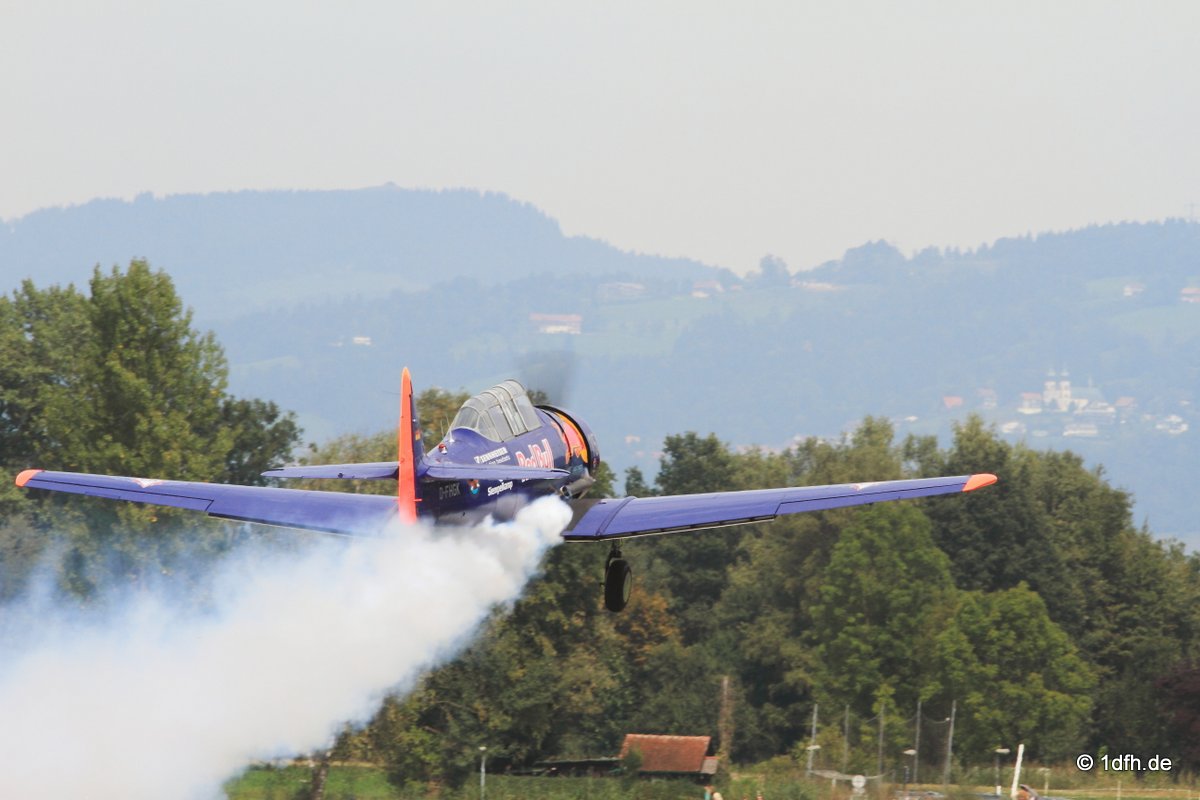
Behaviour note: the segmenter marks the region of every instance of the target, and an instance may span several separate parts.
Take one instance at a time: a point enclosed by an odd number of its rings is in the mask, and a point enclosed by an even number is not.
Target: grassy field
[[[552,778],[489,776],[486,782],[486,800],[647,800],[703,800],[703,788],[687,781],[627,781],[611,778]],[[422,784],[392,785],[383,770],[362,766],[335,766],[330,769],[326,785],[326,800],[422,800],[433,797],[443,800],[479,800],[480,788],[478,782],[470,781],[460,788],[432,787]],[[225,786],[229,800],[290,800],[310,797],[312,772],[308,767],[292,766],[283,768],[253,768]],[[787,798],[780,795],[777,800],[810,800],[813,795],[793,794]]]
[[[703,800],[703,786],[686,780],[628,780],[616,778],[543,778],[494,775],[486,778],[486,800]],[[1084,774],[1070,765],[1044,771],[1034,766],[1021,779],[1041,791],[1048,782],[1050,796],[1075,800],[1200,800],[1200,794],[1193,776],[1167,773],[1149,774],[1139,781],[1133,774],[1097,770]],[[769,763],[724,776],[717,782],[725,800],[754,800],[761,790],[764,800],[850,800],[849,788],[842,783],[836,789],[825,780],[809,780],[790,763]],[[383,770],[368,766],[339,765],[331,767],[326,786],[326,800],[481,800],[479,783],[472,779],[459,788],[433,787],[424,784],[392,785]],[[304,766],[252,768],[225,787],[229,800],[290,800],[310,797],[312,770]],[[911,792],[933,791],[945,793],[951,800],[978,800],[977,794],[991,792],[991,771],[980,769],[963,775],[964,783],[949,787],[938,784],[909,785]],[[890,800],[900,793],[901,786],[887,783],[869,787],[865,800]],[[1011,773],[1001,778],[1007,793]]]

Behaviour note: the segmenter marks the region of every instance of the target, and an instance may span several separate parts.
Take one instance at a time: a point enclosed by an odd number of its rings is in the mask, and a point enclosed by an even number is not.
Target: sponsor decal
[[[474,457],[475,462],[480,464],[491,462],[503,456],[503,461],[507,461],[509,453],[507,447],[502,446],[480,455]],[[521,456],[518,453],[518,458]]]
[[[548,439],[543,438],[540,444],[531,444],[528,448],[528,455],[519,451],[516,454],[518,465],[522,467],[532,467],[553,468],[554,455]]]
[[[479,491],[479,484],[478,480],[474,479],[470,479],[467,483],[471,495],[478,495]]]
[[[487,495],[491,497],[512,489],[513,485],[513,481],[506,481],[487,489]]]

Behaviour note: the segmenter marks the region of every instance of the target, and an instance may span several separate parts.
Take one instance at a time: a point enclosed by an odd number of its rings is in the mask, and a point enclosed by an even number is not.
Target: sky
[[[258,189],[325,189],[381,186],[495,190],[543,209],[569,234],[592,236],[627,250],[693,258],[745,273],[769,253],[802,270],[869,241],[885,239],[908,253],[929,246],[974,247],[1001,237],[1121,221],[1200,215],[1200,3],[1072,1],[754,2],[545,2],[241,1],[0,0],[0,220],[98,198]]]

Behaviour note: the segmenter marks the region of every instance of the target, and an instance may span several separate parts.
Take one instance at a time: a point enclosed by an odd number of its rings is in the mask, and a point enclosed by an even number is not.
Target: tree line
[[[631,541],[623,551],[639,568],[639,584],[629,608],[617,616],[601,610],[596,593],[603,552],[571,543],[550,551],[541,574],[511,609],[498,609],[463,656],[426,676],[413,694],[390,698],[366,730],[342,737],[343,752],[387,762],[402,776],[436,777],[462,770],[474,742],[518,765],[549,756],[615,754],[624,732],[717,734],[721,678],[731,677],[735,699],[731,754],[736,763],[754,762],[782,753],[805,755],[814,705],[826,711],[817,739],[825,766],[874,773],[881,749],[890,767],[914,744],[913,708],[941,721],[955,713],[954,763],[988,764],[996,747],[1024,742],[1028,757],[1048,763],[1102,745],[1112,752],[1177,752],[1196,720],[1197,558],[1131,524],[1128,497],[1071,454],[1040,452],[1005,443],[976,418],[959,427],[949,449],[921,436],[897,441],[887,420],[869,418],[840,442],[809,440],[783,453],[733,452],[716,437],[688,433],[667,437],[660,473],[651,486],[634,470],[625,476],[629,494],[669,494],[992,471],[1002,476],[998,485],[970,495],[820,512],[753,526]],[[945,738],[921,758],[941,775]]]
[[[734,711],[724,749],[741,764],[805,750],[815,706],[836,719],[817,731],[825,766],[873,773],[881,753],[892,764],[914,743],[912,726],[880,724],[921,710],[931,718],[955,717],[954,756],[959,763],[987,763],[995,747],[1024,742],[1030,758],[1050,762],[1091,747],[1131,753],[1173,752],[1196,767],[1200,752],[1178,744],[1200,718],[1198,558],[1132,524],[1129,497],[1071,453],[1041,452],[1005,442],[977,418],[958,427],[948,448],[929,436],[898,439],[887,420],[869,417],[841,441],[807,440],[783,452],[736,452],[712,434],[683,433],[666,438],[660,469],[652,483],[635,469],[624,475],[626,494],[668,494],[983,472],[1000,475],[998,485],[967,495],[813,513],[759,525],[630,541],[624,549],[638,572],[634,600],[621,615],[603,611],[598,590],[605,552],[593,546],[566,543],[548,551],[540,574],[511,607],[495,608],[471,644],[453,661],[430,672],[407,694],[389,697],[366,728],[341,735],[335,753],[385,764],[398,781],[460,779],[480,744],[501,765],[517,767],[550,757],[614,754],[624,733],[716,734],[721,681],[729,677]],[[87,291],[26,283],[0,301],[0,461],[12,474],[29,466],[246,483],[296,454],[301,434],[293,416],[264,400],[234,398],[227,393],[225,356],[212,336],[196,332],[168,276],[136,260],[125,270],[95,271]],[[0,601],[19,596],[52,542],[60,590],[85,601],[106,581],[136,582],[167,572],[185,584],[229,544],[230,528],[187,515],[188,536],[170,510],[17,491],[8,480],[0,490]],[[310,448],[303,458],[313,463],[393,458],[394,436],[344,437]],[[464,396],[435,388],[417,398],[429,442],[436,441]],[[615,476],[606,471],[595,489],[613,495]],[[930,748],[921,760],[941,764]]]

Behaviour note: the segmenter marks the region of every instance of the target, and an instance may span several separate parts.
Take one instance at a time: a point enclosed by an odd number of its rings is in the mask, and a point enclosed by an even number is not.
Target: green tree
[[[435,386],[417,393],[415,403],[423,434],[422,441],[427,449],[434,447],[447,433],[451,422],[463,404],[469,399],[470,395],[466,391],[451,392]]]
[[[615,493],[614,482],[616,478],[615,474],[607,462],[602,461],[594,474],[595,482],[588,491],[588,497],[605,498],[614,497]]]
[[[278,464],[288,458],[299,434],[293,419],[268,403],[235,400],[226,394],[226,361],[211,334],[197,333],[168,276],[136,260],[126,270],[94,271],[86,297],[73,287],[38,289],[28,280],[10,297],[0,299],[0,461],[14,471],[34,466],[77,471],[223,482]],[[225,546],[219,527],[177,510],[22,492],[15,496],[10,491],[0,497],[7,509],[28,519],[7,529],[51,531],[67,538],[63,561],[63,582],[79,595],[90,594],[98,577],[137,582],[146,569],[169,573]],[[185,537],[171,532],[185,518],[189,532]]]
[[[693,431],[684,434],[665,437],[663,448],[664,452],[656,482],[661,493],[668,495],[685,494],[727,490],[732,488],[735,474],[735,460],[726,447],[713,433],[703,438]]]
[[[738,679],[738,720],[733,751],[736,758],[758,760],[786,751],[798,740],[807,737],[806,723],[821,687],[822,662],[816,650],[814,610],[819,604],[819,592],[826,583],[831,554],[857,516],[855,508],[792,516],[747,528],[729,568],[729,583],[713,613],[706,645],[728,664],[731,654]],[[757,488],[901,477],[899,456],[892,444],[892,426],[884,419],[867,418],[854,433],[837,443],[810,439],[779,455],[753,451],[736,455],[737,488]]]
[[[962,744],[960,751],[982,761],[997,743],[1025,742],[1030,758],[1051,761],[1077,751],[1085,739],[1096,679],[1093,670],[1081,656],[1065,632],[1051,620],[1042,599],[1025,585],[993,593],[963,592],[952,624],[941,632],[937,649],[946,675],[942,686],[961,702],[962,722],[955,739]]]
[[[654,494],[654,490],[647,484],[643,473],[637,466],[626,468],[625,475],[624,492],[625,496],[646,497]]]
[[[956,584],[963,589],[995,590],[1012,587],[1024,580],[1036,589],[1051,584],[1061,565],[1052,543],[1046,535],[1031,492],[1032,475],[1013,456],[1013,448],[996,437],[979,418],[974,416],[955,428],[954,446],[938,465],[943,474],[963,474],[989,472],[1002,477],[996,486],[963,498],[959,502],[935,504],[927,510],[934,525],[935,542],[952,558]]]
[[[954,598],[949,558],[934,545],[928,520],[914,504],[887,504],[862,509],[844,530],[834,548],[813,611],[812,639],[821,663],[819,678],[821,693],[839,707],[846,703],[864,715],[876,706],[882,687],[889,686],[896,702],[906,709],[938,687],[924,654],[931,650],[941,609]]]
[[[90,336],[87,299],[72,287],[39,290],[27,279],[12,297],[0,297],[0,457],[7,468],[20,469],[38,464],[46,456],[57,456],[59,443],[51,439],[48,431],[50,407],[66,405],[81,369],[82,349]],[[10,503],[28,495],[10,490]],[[68,409],[75,417],[86,410]]]
[[[1163,728],[1179,757],[1177,767],[1194,771],[1200,767],[1200,663],[1190,660],[1178,664],[1157,680],[1155,687],[1161,698]]]
[[[224,460],[223,480],[233,483],[248,485],[266,485],[268,479],[263,477],[262,472],[278,467],[282,456],[291,452],[300,440],[301,432],[292,413],[283,411],[273,402],[256,399],[243,399],[227,397],[221,402],[219,427],[232,432],[232,442]]]
[[[50,397],[47,420],[48,434],[67,464],[84,471],[134,475],[167,475],[179,479],[210,480],[221,476],[224,455],[233,447],[233,432],[220,426],[221,402],[225,395],[227,368],[223,355],[212,334],[202,334],[191,328],[191,310],[185,310],[166,273],[152,271],[145,261],[133,261],[124,274],[115,268],[106,275],[97,268],[91,281],[87,306],[88,338],[77,347],[81,353],[73,385],[63,385]]]
[[[934,503],[927,506],[939,544],[952,556],[956,581],[961,588],[999,591],[1026,584],[1044,601],[1050,619],[1064,630],[1095,670],[1096,680],[1092,743],[1126,750],[1166,743],[1155,682],[1179,661],[1195,654],[1200,630],[1196,607],[1196,567],[1179,548],[1171,548],[1132,526],[1129,495],[1108,485],[1100,469],[1089,470],[1075,453],[1037,452],[1003,443],[975,417],[957,430],[953,450],[934,458],[927,447],[908,449],[922,470],[956,472],[992,471],[1001,476],[1000,484],[952,503]]]

